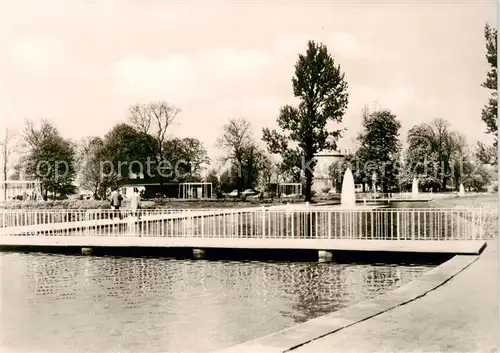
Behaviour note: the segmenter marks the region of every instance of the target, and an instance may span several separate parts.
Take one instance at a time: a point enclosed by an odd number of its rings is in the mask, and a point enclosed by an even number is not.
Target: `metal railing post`
[[[332,223],[331,220],[331,216],[332,212],[330,211],[329,210],[327,215],[328,217],[328,238],[331,239],[332,239],[332,231],[331,227]]]
[[[396,224],[397,240],[400,240],[400,220],[399,213],[400,212],[396,211],[396,222],[397,220]]]
[[[371,227],[370,236],[372,240],[374,237],[374,225],[373,218],[374,212],[372,209],[370,212],[370,225]]]
[[[262,215],[262,219],[261,217],[262,225],[262,237],[265,238],[266,234],[265,230],[266,226],[266,219],[265,208],[263,205],[261,209]]]
[[[205,219],[203,212],[201,215],[201,236],[203,239],[205,234],[204,227],[204,217]]]

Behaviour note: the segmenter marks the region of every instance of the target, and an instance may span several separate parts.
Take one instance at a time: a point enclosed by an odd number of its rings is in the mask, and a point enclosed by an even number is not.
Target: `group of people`
[[[118,218],[122,219],[122,213],[120,212],[120,208],[122,204],[123,197],[119,189],[115,188],[111,194],[110,199],[111,207],[114,211],[111,218],[115,218],[118,214]],[[130,205],[129,207],[131,211],[131,215],[134,216],[139,217],[139,212],[137,211],[140,207],[140,197],[137,189],[135,189],[130,197]]]

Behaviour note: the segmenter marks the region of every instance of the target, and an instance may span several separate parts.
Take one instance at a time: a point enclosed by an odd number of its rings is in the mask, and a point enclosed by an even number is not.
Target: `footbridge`
[[[358,207],[351,209],[330,206],[316,207],[304,205],[289,205],[281,207],[258,207],[239,209],[214,209],[180,210],[163,209],[149,210],[122,210],[118,213],[111,210],[2,210],[0,217],[0,246],[44,246],[113,247],[163,247],[265,249],[309,249],[323,251],[347,250],[354,251],[374,251],[477,254],[483,249],[488,235],[484,230],[492,212],[481,208],[457,209],[429,208],[399,209],[368,207]]]

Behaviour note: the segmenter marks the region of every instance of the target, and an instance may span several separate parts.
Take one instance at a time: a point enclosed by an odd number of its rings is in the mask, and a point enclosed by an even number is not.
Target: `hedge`
[[[280,199],[268,200],[251,199],[246,201],[235,199],[218,200],[216,199],[198,200],[160,199],[154,199],[141,201],[140,207],[144,209],[165,208],[181,209],[202,208],[227,208],[248,207],[262,204],[269,205],[303,202],[301,199]],[[16,201],[11,201],[0,203],[0,209],[92,209],[110,209],[110,202],[97,200],[66,200],[44,201]],[[128,209],[128,204],[126,201],[122,207]]]

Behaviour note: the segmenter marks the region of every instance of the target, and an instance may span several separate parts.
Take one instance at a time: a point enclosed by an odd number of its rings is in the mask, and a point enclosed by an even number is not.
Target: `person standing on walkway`
[[[118,189],[115,189],[111,195],[110,200],[111,198],[111,206],[114,211],[113,213],[113,217],[114,219],[117,213],[118,213],[119,218],[122,219],[121,214],[119,211],[121,204],[123,198]]]
[[[137,188],[134,188],[133,194],[131,195],[130,202],[130,207],[132,211],[132,215],[135,216],[140,220],[140,215],[138,210],[140,207],[140,197]]]

